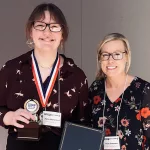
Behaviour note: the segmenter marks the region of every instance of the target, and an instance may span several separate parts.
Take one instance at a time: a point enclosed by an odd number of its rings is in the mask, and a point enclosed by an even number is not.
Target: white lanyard
[[[117,136],[118,130],[118,122],[119,114],[121,109],[122,101],[123,99],[126,86],[127,80],[128,75],[126,75],[126,77],[124,85],[124,90],[122,94],[121,99],[120,105],[117,116],[117,123],[116,134]],[[106,101],[106,81],[104,81],[105,87],[104,100],[103,99],[104,103],[103,114],[103,118],[104,120],[105,114],[104,116],[105,111]],[[105,125],[103,120],[103,130],[103,132],[105,128],[104,127]]]
[[[59,68],[58,77],[58,102],[59,112],[60,114],[60,70]]]

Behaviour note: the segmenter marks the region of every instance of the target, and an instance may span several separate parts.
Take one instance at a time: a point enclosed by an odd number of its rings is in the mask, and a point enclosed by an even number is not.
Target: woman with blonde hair
[[[93,127],[105,131],[104,149],[108,149],[135,150],[140,150],[143,148],[149,148],[148,140],[150,136],[150,125],[149,121],[150,117],[150,112],[149,108],[150,106],[149,102],[150,92],[150,84],[142,79],[128,74],[131,62],[131,53],[129,43],[125,36],[119,33],[111,33],[104,37],[98,48],[97,59],[97,64],[98,68],[97,71],[96,80],[92,84],[89,89],[89,98],[92,105],[92,115]]]

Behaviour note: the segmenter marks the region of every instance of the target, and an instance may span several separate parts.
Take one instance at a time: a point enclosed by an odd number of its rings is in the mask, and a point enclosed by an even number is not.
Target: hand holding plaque
[[[30,112],[33,114],[31,115],[34,115],[36,119],[35,121],[31,120],[30,120],[29,124],[24,123],[20,123],[24,125],[24,128],[18,128],[18,134],[17,139],[24,140],[39,140],[40,138],[41,127],[38,123],[38,117],[37,113],[39,109],[39,105],[38,101],[33,99],[30,99],[26,101],[24,105],[24,109],[25,109]]]

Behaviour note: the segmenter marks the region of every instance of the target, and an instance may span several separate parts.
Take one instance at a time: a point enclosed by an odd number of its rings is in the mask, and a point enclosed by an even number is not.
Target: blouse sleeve
[[[94,85],[96,81],[94,81],[90,86],[88,92],[88,98],[90,105],[90,113],[91,123],[92,128],[93,126],[92,113],[93,97],[94,93]]]
[[[8,80],[8,76],[9,72],[8,72],[9,70],[7,66],[7,62],[5,65],[4,64],[0,71],[0,126],[6,127],[3,122],[3,119],[4,115],[10,110],[7,108],[7,104],[8,88],[9,85]]]
[[[149,144],[150,147],[150,83],[147,83],[144,89],[144,97],[142,106],[141,111],[141,120],[143,125],[145,140],[146,138]]]
[[[93,101],[93,97],[94,85],[95,81],[94,81],[89,88],[88,93],[88,95],[89,103],[91,103],[92,105]]]
[[[89,109],[90,107],[88,99],[88,82],[86,77],[83,73],[81,77],[80,75],[81,80],[80,83],[80,87],[78,93],[78,104],[76,108],[73,113],[73,114],[77,114],[75,115],[74,116],[74,122],[80,123],[85,125],[89,125],[90,121],[90,114],[89,116],[90,111]]]

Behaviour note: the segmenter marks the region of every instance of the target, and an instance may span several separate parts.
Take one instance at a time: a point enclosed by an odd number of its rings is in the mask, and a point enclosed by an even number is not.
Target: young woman
[[[66,20],[61,10],[54,4],[49,3],[47,4],[41,4],[36,7],[31,14],[27,22],[26,28],[27,42],[30,46],[33,45],[33,50],[14,59],[7,62],[0,71],[0,125],[9,129],[6,150],[34,150],[32,149],[40,150],[57,150],[60,142],[60,138],[65,121],[78,122],[82,122],[86,120],[85,112],[88,101],[88,85],[86,77],[83,71],[78,67],[76,65],[73,60],[64,56],[58,54],[58,49],[63,46],[68,36],[68,28]],[[25,124],[29,124],[30,120],[37,121],[42,127],[42,138],[38,141],[16,140],[18,128],[24,128]]]

